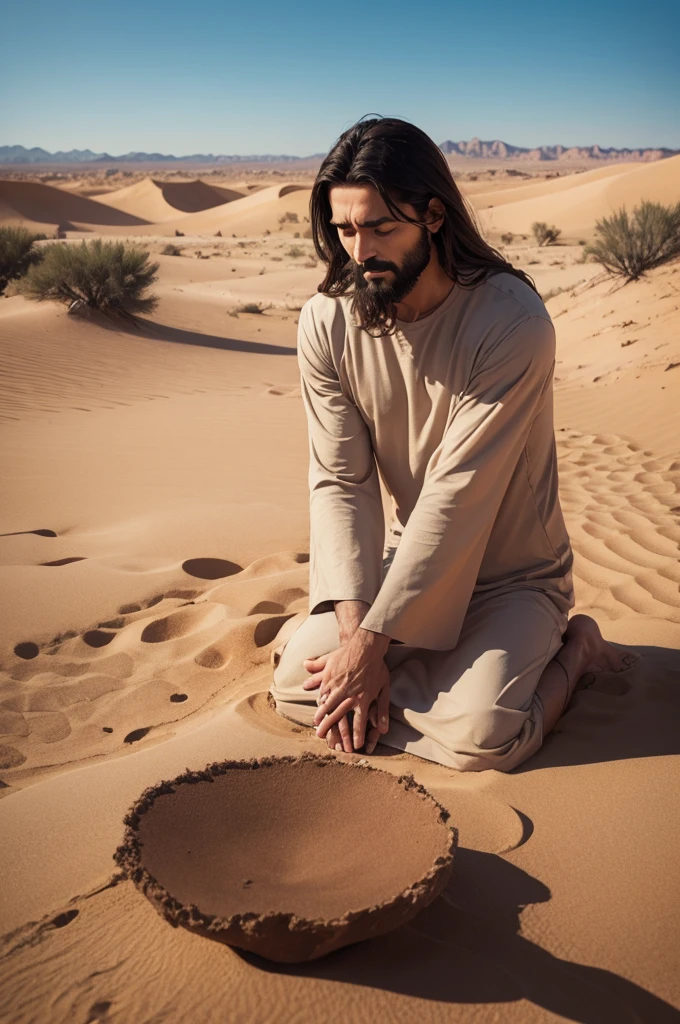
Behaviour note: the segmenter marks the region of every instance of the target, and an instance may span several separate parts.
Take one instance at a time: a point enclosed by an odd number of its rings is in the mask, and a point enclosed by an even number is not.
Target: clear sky
[[[526,0],[465,0],[371,3],[263,0],[232,5],[226,0],[125,0],[104,4],[91,0],[7,2],[2,18],[3,43],[0,64],[0,144],[38,145],[49,150],[83,148],[119,155],[133,149],[183,155],[200,152],[309,154],[326,151],[341,132],[363,114],[374,112],[404,117],[422,127],[436,141],[498,138],[521,147],[547,144],[680,148],[680,4],[675,0]]]

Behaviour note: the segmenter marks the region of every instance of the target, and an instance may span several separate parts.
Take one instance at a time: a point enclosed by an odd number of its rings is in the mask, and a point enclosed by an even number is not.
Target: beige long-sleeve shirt
[[[396,334],[376,339],[354,325],[348,297],[331,298],[317,293],[302,309],[299,322],[298,354],[310,445],[310,612],[332,610],[334,600],[362,600],[372,605],[361,625],[413,646],[445,651],[455,647],[470,599],[475,592],[521,587],[547,591],[566,612],[573,604],[571,576],[572,554],[559,503],[552,400],[555,330],[541,298],[519,278],[502,271],[471,290],[456,285],[436,311],[413,323],[398,321]],[[385,524],[378,472],[391,496],[402,535],[384,582],[382,571]]]

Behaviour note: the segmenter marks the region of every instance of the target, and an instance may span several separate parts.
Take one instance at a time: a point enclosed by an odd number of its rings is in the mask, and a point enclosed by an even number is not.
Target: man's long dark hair
[[[335,186],[371,185],[378,191],[393,216],[398,220],[422,224],[431,199],[438,198],[445,208],[444,222],[433,237],[441,267],[457,285],[473,288],[491,274],[502,272],[510,273],[522,280],[538,293],[535,283],[527,274],[510,263],[482,238],[471,211],[454,180],[449,166],[439,147],[419,128],[401,119],[380,117],[361,120],[341,135],[322,163],[313,186],[311,200],[311,224],[316,252],[327,267],[327,274],[317,290],[332,297],[348,293],[356,280],[356,265],[344,248],[331,222],[330,189]],[[386,309],[378,330],[380,335],[393,333],[396,326],[396,307]],[[407,203],[415,208],[418,220],[405,216],[396,203]]]

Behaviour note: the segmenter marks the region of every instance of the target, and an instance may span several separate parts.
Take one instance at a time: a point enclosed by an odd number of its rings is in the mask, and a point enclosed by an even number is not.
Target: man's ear
[[[429,201],[428,208],[425,218],[425,224],[430,232],[434,234],[440,229],[443,223],[446,211],[444,205],[439,198],[434,197]]]

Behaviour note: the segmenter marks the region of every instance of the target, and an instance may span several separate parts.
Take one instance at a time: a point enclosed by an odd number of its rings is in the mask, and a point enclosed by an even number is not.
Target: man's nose
[[[363,263],[370,258],[376,255],[374,240],[358,231],[355,237],[353,255],[355,262],[359,264]]]

